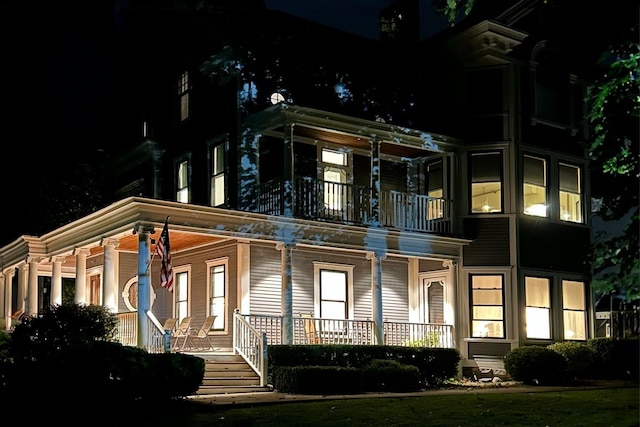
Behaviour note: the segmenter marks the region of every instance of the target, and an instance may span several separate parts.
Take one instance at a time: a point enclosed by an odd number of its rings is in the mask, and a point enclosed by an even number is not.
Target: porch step
[[[265,386],[260,386],[260,379],[256,372],[252,369],[240,355],[234,354],[210,354],[202,356],[205,360],[205,370],[203,379],[201,385],[196,393],[197,396],[221,394],[258,392],[268,392],[273,390],[269,387]]]

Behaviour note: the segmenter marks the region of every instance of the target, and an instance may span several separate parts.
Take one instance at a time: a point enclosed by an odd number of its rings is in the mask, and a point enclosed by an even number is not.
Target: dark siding
[[[509,218],[471,218],[464,221],[465,236],[473,239],[473,242],[463,248],[464,262],[464,266],[505,266],[510,265],[509,246]]]
[[[365,156],[354,154],[353,157],[353,163],[354,185],[359,186],[370,187],[370,182],[371,162],[370,158]]]
[[[587,258],[590,242],[590,234],[587,228],[555,223],[549,221],[545,219],[523,218],[519,224],[519,240],[520,266],[526,268],[558,270],[580,273],[589,273],[589,265]]]
[[[509,352],[511,348],[511,344],[507,342],[495,342],[484,341],[480,342],[468,342],[468,350],[469,358],[472,358],[476,356],[490,356],[501,357],[505,355]]]
[[[390,191],[392,190],[402,192],[406,192],[406,187],[407,175],[406,164],[397,163],[388,161],[381,161],[381,187],[382,191]]]

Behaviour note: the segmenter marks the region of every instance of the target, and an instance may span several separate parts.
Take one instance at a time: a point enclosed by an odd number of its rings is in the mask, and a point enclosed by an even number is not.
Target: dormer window
[[[188,71],[186,71],[180,75],[178,85],[178,91],[180,114],[180,120],[181,122],[189,118],[190,113],[189,96],[190,89],[189,84],[189,75]]]

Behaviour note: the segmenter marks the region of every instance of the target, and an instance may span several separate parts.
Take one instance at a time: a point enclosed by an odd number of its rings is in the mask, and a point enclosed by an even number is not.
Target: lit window
[[[285,97],[281,93],[277,92],[273,92],[270,97],[270,103],[274,105],[285,101]]]
[[[189,116],[189,73],[186,71],[180,75],[179,79],[178,90],[178,94],[180,105],[180,120],[182,121],[186,120]]]
[[[583,222],[582,216],[581,171],[579,167],[561,163],[559,166],[559,188],[560,210],[560,219],[564,221],[568,221],[580,223]]]
[[[472,337],[504,338],[504,314],[503,291],[503,275],[471,275],[472,322]]]
[[[322,148],[321,159],[323,166],[324,205],[326,210],[329,215],[342,215],[342,209],[346,204],[344,199],[346,196],[346,187],[348,171],[347,166],[347,153]]]
[[[427,194],[431,199],[428,200],[428,219],[442,218],[444,215],[443,185],[443,174],[442,161],[438,161],[427,165]]]
[[[500,153],[495,152],[493,153],[473,153],[470,158],[471,166],[471,209],[473,213],[490,213],[502,211],[502,158]]]
[[[543,217],[547,217],[546,186],[546,161],[543,159],[525,155],[524,157],[523,186],[524,214]]]
[[[184,318],[189,316],[188,306],[189,288],[188,272],[176,272],[174,269],[175,279],[174,291],[175,299],[175,316],[179,322]]]
[[[315,291],[315,300],[314,309],[317,317],[328,319],[336,319],[340,320],[353,318],[352,300],[353,266],[323,263],[314,263]]]
[[[562,283],[563,307],[563,331],[565,340],[586,340],[586,309],[585,290],[584,283],[575,281],[563,280]]]
[[[210,181],[211,190],[210,199],[211,206],[219,206],[224,204],[226,199],[225,182],[226,181],[225,174],[225,146],[224,141],[215,145],[210,148],[210,174],[211,172]]]
[[[177,195],[176,199],[178,202],[189,203],[188,168],[188,161],[184,160],[178,164],[177,173]]]
[[[527,338],[538,339],[551,339],[550,316],[550,282],[547,278],[525,277],[525,284],[526,325],[526,334]]]
[[[226,310],[227,278],[227,258],[221,261],[220,260],[208,264],[209,272],[209,314],[216,317],[211,330],[225,330]]]

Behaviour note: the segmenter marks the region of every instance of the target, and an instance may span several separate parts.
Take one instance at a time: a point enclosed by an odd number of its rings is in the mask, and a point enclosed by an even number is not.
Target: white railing
[[[454,348],[453,333],[453,325],[434,324],[410,323],[384,322],[383,326],[386,345],[404,346],[427,347]]]
[[[451,201],[446,199],[430,197],[428,196],[404,193],[395,191],[380,192],[380,220],[382,224],[393,227],[410,230],[432,232],[451,232]]]
[[[149,333],[147,337],[147,342],[143,344],[145,349],[150,353],[158,353],[167,352],[168,348],[167,344],[170,343],[170,336],[167,335],[162,326],[155,316],[151,311],[147,311],[146,315],[147,325],[147,329]],[[128,312],[126,313],[118,313],[118,330],[116,335],[117,341],[123,345],[138,347],[138,312]]]
[[[240,354],[258,375],[260,379],[260,386],[266,386],[268,379],[268,362],[267,339],[266,334],[258,332],[237,310],[234,311],[233,332],[233,344],[234,352]]]

